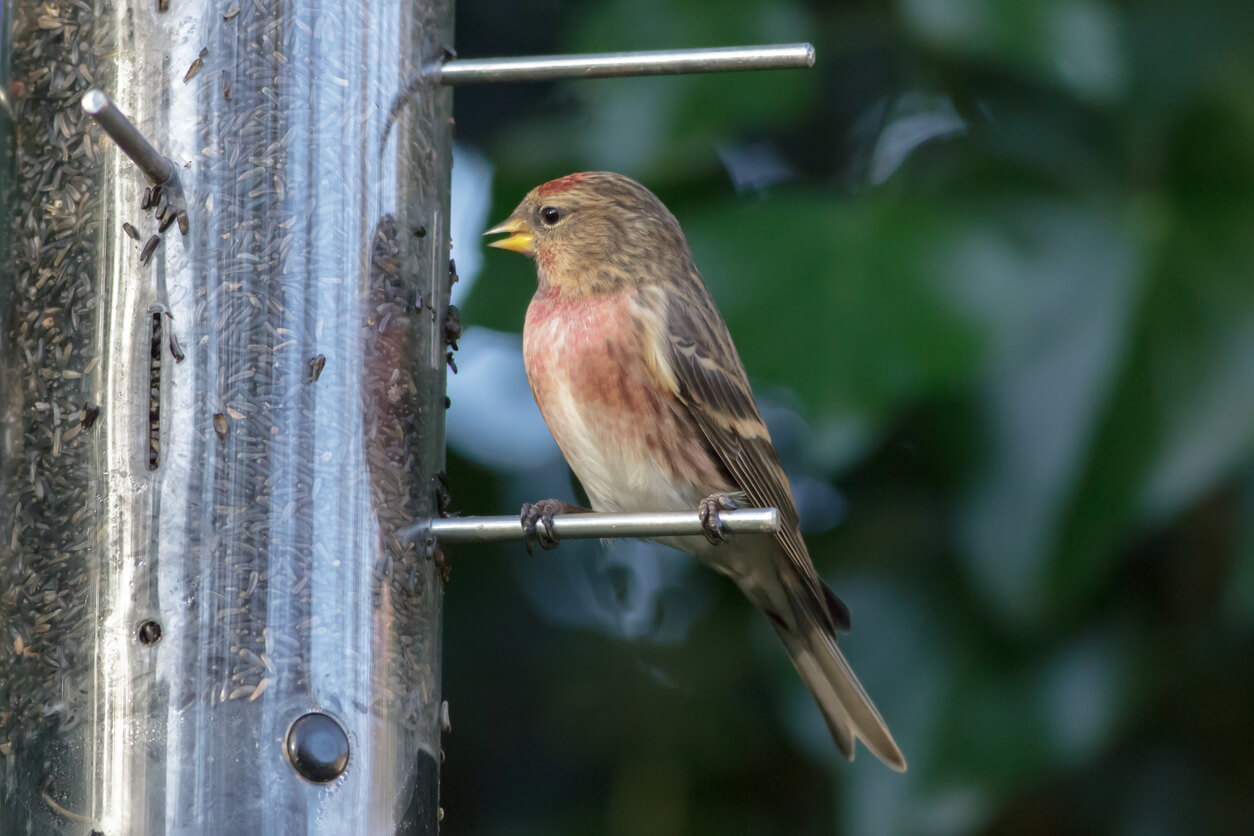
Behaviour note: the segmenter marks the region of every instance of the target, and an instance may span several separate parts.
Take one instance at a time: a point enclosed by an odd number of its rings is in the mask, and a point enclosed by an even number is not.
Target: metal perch
[[[815,59],[814,47],[806,42],[797,44],[711,48],[482,59],[455,59],[445,63],[434,70],[439,82],[446,85],[459,85],[473,83],[535,81],[562,78],[595,78],[660,75],[812,67]]]
[[[83,95],[81,105],[84,111],[93,118],[127,156],[141,169],[149,183],[155,186],[164,185],[177,178],[177,168],[171,161],[160,153],[113,103],[104,91],[92,88]]]
[[[692,512],[612,513],[567,514],[553,516],[553,532],[560,539],[641,538],[700,535],[703,531],[698,514]],[[443,543],[485,542],[522,539],[524,532],[518,516],[493,516],[489,517],[444,518],[423,521],[400,534],[407,540],[428,531]],[[771,534],[780,530],[779,511],[774,508],[754,508],[720,513],[721,528],[729,534]]]

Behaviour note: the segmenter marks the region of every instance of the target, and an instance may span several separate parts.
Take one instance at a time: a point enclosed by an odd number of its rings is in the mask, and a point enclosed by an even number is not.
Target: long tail
[[[904,772],[907,767],[906,761],[883,720],[859,682],[826,626],[807,615],[797,619],[799,631],[771,619],[796,669],[819,705],[838,749],[851,762],[854,757],[855,740],[860,739],[872,753],[894,770]]]

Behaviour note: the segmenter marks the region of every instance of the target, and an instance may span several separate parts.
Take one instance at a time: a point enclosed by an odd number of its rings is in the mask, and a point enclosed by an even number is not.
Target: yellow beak
[[[489,246],[502,249],[514,251],[533,258],[536,254],[535,245],[535,235],[530,226],[524,219],[511,218],[485,232],[484,235],[510,233],[509,237],[499,240],[489,242]]]

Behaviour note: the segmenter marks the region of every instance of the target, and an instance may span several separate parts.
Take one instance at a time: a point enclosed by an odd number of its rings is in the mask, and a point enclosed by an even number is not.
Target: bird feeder
[[[452,84],[802,66],[814,60],[809,45],[517,59],[451,60],[452,0],[322,3],[309,0],[125,0],[115,3],[53,0],[0,6],[0,436],[0,833],[147,836],[154,834],[430,834],[439,830],[441,542],[523,536],[517,517],[442,520]],[[559,516],[560,536],[641,536],[699,532],[695,510],[690,514]],[[724,514],[728,530],[774,531],[773,508]]]

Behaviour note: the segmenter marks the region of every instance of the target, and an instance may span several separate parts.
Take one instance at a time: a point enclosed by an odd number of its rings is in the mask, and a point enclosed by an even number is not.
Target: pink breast
[[[697,426],[654,381],[645,363],[646,351],[641,330],[634,325],[630,290],[616,295],[569,299],[556,293],[537,294],[529,307],[524,332],[524,358],[533,393],[552,434],[576,473],[615,459],[646,457],[659,463],[681,481],[709,487],[701,496],[723,489],[719,468],[711,461]],[[591,444],[601,462],[583,461]]]
[[[651,383],[643,362],[644,350],[633,328],[629,297],[625,294],[568,300],[556,294],[535,298],[529,308],[524,333],[524,359],[536,398],[548,420],[548,399],[568,393],[579,402],[580,411],[604,432],[615,432],[623,428],[636,429],[634,421],[658,421],[664,416],[661,394]]]

